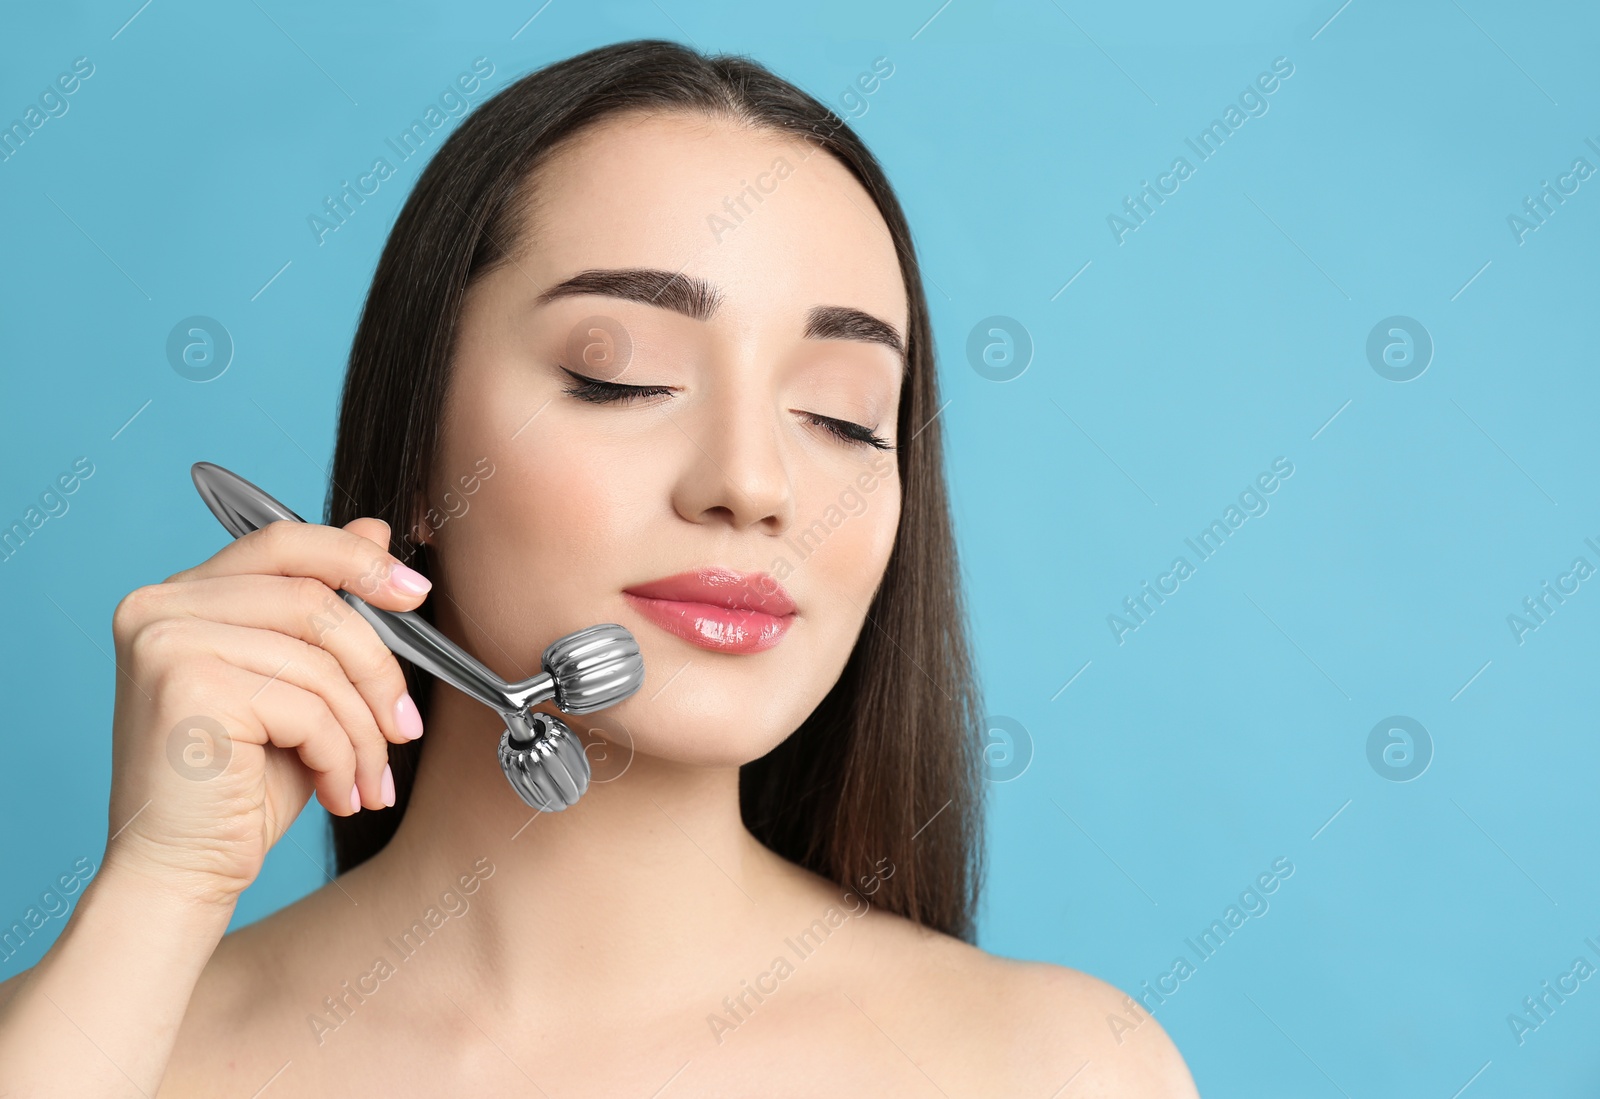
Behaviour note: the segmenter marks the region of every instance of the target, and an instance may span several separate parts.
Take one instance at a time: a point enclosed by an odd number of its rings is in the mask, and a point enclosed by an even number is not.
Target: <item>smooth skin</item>
[[[852,306],[906,333],[907,301],[888,231],[865,192],[840,164],[798,142],[731,122],[678,115],[613,117],[565,148],[544,169],[532,234],[514,261],[474,285],[462,318],[439,458],[414,530],[431,548],[435,620],[507,679],[530,675],[549,640],[599,620],[623,623],[640,639],[646,683],[622,705],[568,723],[610,743],[588,794],[564,813],[534,814],[511,791],[493,756],[501,723],[486,707],[441,684],[425,717],[425,760],[397,835],[376,857],[268,917],[224,936],[236,899],[311,794],[334,815],[385,805],[384,744],[404,741],[399,663],[331,591],[343,586],[390,610],[414,609],[424,597],[393,584],[385,523],[275,524],[229,544],[203,564],[128,595],[113,616],[118,668],[108,854],[61,935],[37,967],[0,985],[0,1093],[19,1095],[619,1095],[1194,1096],[1188,1069],[1162,1028],[1109,985],[1068,967],[996,957],[871,906],[872,879],[850,892],[771,853],[741,824],[737,769],[792,733],[839,677],[892,550],[901,499],[892,453],[837,436],[817,416],[864,426],[894,444],[901,360],[881,342],[803,337],[812,305]],[[633,609],[624,588],[706,564],[773,572],[797,602],[796,620],[777,647],[753,655],[711,652],[665,632]],[[645,302],[587,294],[536,302],[542,289],[592,268],[657,268],[706,280],[720,299],[708,320]],[[215,717],[236,737],[224,773],[200,778],[168,762],[168,736],[195,714]],[[599,316],[632,345],[628,360],[604,376],[569,354]],[[788,175],[719,240],[707,218],[780,159]],[[612,405],[582,401],[563,369],[668,391]],[[844,501],[850,515],[803,557],[787,541]],[[1138,1024],[1116,1037],[1107,1016]]]

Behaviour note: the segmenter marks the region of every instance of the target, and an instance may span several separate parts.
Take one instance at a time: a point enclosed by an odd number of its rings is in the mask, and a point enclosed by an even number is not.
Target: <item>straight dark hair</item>
[[[898,464],[903,500],[896,541],[853,651],[836,684],[797,730],[768,754],[740,768],[741,813],[747,829],[769,849],[907,918],[972,943],[983,876],[983,716],[971,657],[944,472],[935,360],[927,305],[909,227],[883,170],[854,132],[827,106],[744,56],[708,56],[666,40],[633,40],[597,48],[526,74],[469,113],[426,166],[386,241],[355,333],[341,403],[326,522],[341,526],[360,515],[382,518],[391,525],[391,552],[427,575],[427,549],[407,538],[434,459],[456,331],[465,292],[473,280],[509,261],[528,238],[525,211],[535,196],[535,172],[555,145],[617,112],[686,113],[750,125],[803,139],[848,167],[876,203],[894,241],[909,301],[908,370],[898,411]],[[389,748],[396,791],[395,807],[330,818],[337,868],[342,874],[379,851],[399,826],[427,737]],[[402,660],[410,691],[425,714],[433,679]]]

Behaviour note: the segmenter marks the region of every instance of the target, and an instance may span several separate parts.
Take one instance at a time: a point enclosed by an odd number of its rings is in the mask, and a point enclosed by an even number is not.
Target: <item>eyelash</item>
[[[633,386],[591,379],[563,367],[559,367],[574,380],[573,384],[564,387],[563,392],[578,399],[597,404],[622,403],[636,399],[670,393],[670,387],[656,386]],[[894,446],[863,425],[810,413],[804,413],[816,424],[842,440],[883,450],[895,450]]]

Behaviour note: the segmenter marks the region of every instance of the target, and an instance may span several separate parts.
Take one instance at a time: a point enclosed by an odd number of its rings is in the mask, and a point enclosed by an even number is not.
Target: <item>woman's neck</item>
[[[403,820],[389,845],[357,871],[386,916],[408,925],[431,905],[447,916],[430,939],[504,995],[508,1008],[523,996],[614,1008],[658,1006],[721,987],[705,959],[723,957],[734,963],[741,942],[765,946],[785,933],[793,907],[815,896],[817,881],[760,844],[745,827],[740,814],[738,767],[691,766],[636,754],[620,775],[594,782],[574,806],[552,814],[526,807],[507,782],[496,759],[500,719],[482,705],[440,684],[426,716],[424,754]]]

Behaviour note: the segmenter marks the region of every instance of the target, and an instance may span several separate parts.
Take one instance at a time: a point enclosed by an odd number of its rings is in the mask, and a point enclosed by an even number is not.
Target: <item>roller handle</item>
[[[507,683],[414,611],[391,611],[371,606],[358,595],[341,589],[337,594],[373,626],[381,640],[392,651],[495,710],[504,712],[520,710],[523,704],[511,699]],[[210,462],[196,462],[190,472],[202,499],[235,539],[280,519],[302,523],[304,519],[253,483],[227,469]]]

